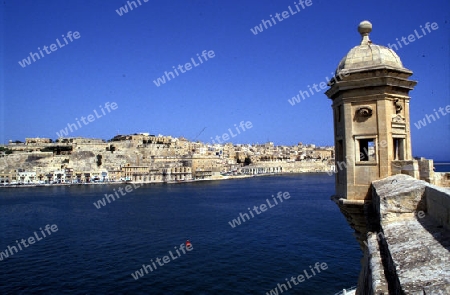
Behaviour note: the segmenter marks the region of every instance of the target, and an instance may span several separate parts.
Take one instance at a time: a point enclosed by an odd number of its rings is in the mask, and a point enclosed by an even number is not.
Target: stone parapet
[[[361,271],[358,283],[358,287],[355,295],[380,294],[389,294],[388,285],[384,272],[383,264],[380,250],[378,242],[378,236],[370,232],[367,236],[367,240],[366,244],[367,246],[364,251],[364,256],[363,261],[366,262]]]
[[[417,160],[397,160],[395,161],[391,161],[391,167],[392,175],[400,174],[404,174],[408,175],[417,179],[420,179],[419,164]]]
[[[372,182],[372,203],[375,216],[368,227],[377,229],[375,234],[369,234],[365,243],[363,266],[358,284],[358,294],[450,294],[450,232],[449,227],[450,205],[450,190],[438,187],[403,174],[399,174],[380,180]]]
[[[431,159],[426,159],[422,158],[418,160],[419,171],[419,175],[421,180],[424,180],[430,183],[433,183],[434,175],[434,169],[433,160]]]
[[[445,187],[450,187],[450,172],[434,172],[433,184],[438,186]]]
[[[426,211],[425,190],[428,184],[427,182],[413,178],[407,175],[401,174],[372,182],[372,200],[375,211],[378,216],[377,218],[382,226],[395,221],[403,220],[407,218],[413,218],[418,211]]]
[[[428,215],[432,217],[436,222],[440,226],[444,227],[448,230],[450,230],[450,189],[447,189],[432,185],[427,186],[425,191],[427,207],[427,211]]]

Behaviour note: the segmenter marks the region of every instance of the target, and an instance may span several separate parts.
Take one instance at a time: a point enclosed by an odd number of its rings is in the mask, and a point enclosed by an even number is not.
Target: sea
[[[334,192],[334,177],[324,173],[305,173],[213,181],[192,182],[175,184],[152,184],[131,186],[126,189],[126,184],[56,186],[50,187],[6,188],[0,189],[0,294],[306,294],[329,295],[357,284],[362,253],[350,227],[336,205],[330,199]],[[106,194],[116,195],[102,206],[98,203]],[[240,217],[240,224],[232,221]]]
[[[434,166],[435,172],[450,172],[450,161],[446,161],[442,162],[434,162]]]

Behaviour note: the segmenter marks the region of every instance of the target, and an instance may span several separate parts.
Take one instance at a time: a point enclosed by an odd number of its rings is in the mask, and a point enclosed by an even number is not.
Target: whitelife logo
[[[154,84],[158,87],[166,83],[172,79],[179,76],[180,75],[177,70],[178,69],[181,73],[185,73],[190,70],[192,69],[193,64],[195,68],[204,62],[208,61],[208,57],[211,59],[215,57],[215,54],[213,50],[208,50],[210,51],[203,50],[202,54],[201,55],[197,54],[197,58],[199,63],[198,64],[194,58],[191,58],[192,65],[189,61],[183,65],[179,64],[177,67],[173,66],[174,73],[170,71],[165,71],[163,76],[159,77],[155,80],[153,80]],[[167,82],[166,80],[167,77]]]
[[[116,200],[113,194],[105,194],[105,197],[92,204],[98,209],[102,208],[102,206],[104,207],[109,203],[111,203],[111,198],[113,202],[114,201]],[[121,187],[120,186],[117,190],[120,192],[121,196],[126,196],[127,193],[131,193],[133,190],[133,186],[135,190],[136,189],[140,187],[138,184],[133,183],[129,185],[128,184],[125,188]],[[120,197],[116,189],[113,189],[113,190],[118,200]],[[125,193],[123,192],[125,189]]]
[[[22,245],[26,248],[34,243],[43,239],[48,235],[49,236],[53,233],[57,232],[58,228],[56,224],[51,225],[51,227],[48,223],[44,228],[45,229],[39,228],[41,232],[41,238],[39,235],[35,230],[34,235],[35,236],[32,236],[25,240],[26,239],[21,239],[21,241],[16,240],[17,247],[15,246],[7,246],[7,248],[4,252],[0,252],[0,261],[1,261],[9,257],[9,256],[19,252],[20,251],[16,248],[18,247],[21,252],[22,248],[21,244]],[[13,251],[14,249],[15,253],[13,253],[12,249]],[[47,235],[44,233],[47,232]],[[9,255],[8,253],[9,250]]]
[[[328,269],[328,265],[324,262],[320,263],[321,262],[316,262],[313,268],[310,264],[310,274],[307,269],[303,270],[304,275],[302,274],[301,274],[296,277],[292,276],[291,277],[290,279],[285,278],[286,284],[282,283],[278,283],[276,288],[273,289],[266,292],[266,295],[277,295],[283,293],[283,292],[293,288],[291,284],[291,282],[296,286],[315,276],[323,271]],[[280,293],[277,291],[280,290]]]
[[[430,125],[432,122],[430,119],[434,119],[433,120],[434,123],[436,120],[435,116],[432,114],[426,114],[422,121],[420,120],[415,123],[414,124],[417,129],[421,129],[423,127],[427,126],[427,120]],[[438,109],[442,116],[447,116],[445,115],[450,114],[450,105],[447,105],[445,108],[441,107]],[[433,109],[434,112],[438,120],[439,119],[440,119],[439,113],[435,110],[437,109]],[[444,111],[445,109],[445,113]]]
[[[139,7],[142,5],[141,0],[139,0],[133,1],[127,1],[127,3],[128,4],[123,6],[118,9],[116,9],[117,14],[120,16],[121,16],[124,14],[128,13],[128,8],[129,7],[131,12],[135,7],[136,8],[138,8],[138,6],[136,3],[136,1],[138,2],[139,3]],[[145,3],[149,1],[150,0],[142,0]],[[134,4],[134,8],[133,7]]]
[[[272,203],[267,198],[266,200],[267,204],[269,207],[267,208],[266,204],[264,203],[258,206],[254,206],[251,210],[249,207],[248,210],[253,219],[255,216],[252,211],[253,210],[258,215],[264,212],[268,210],[266,209],[275,207],[278,203],[277,199],[272,194],[272,200],[274,204],[270,204]],[[231,227],[234,228],[241,224],[241,219],[243,223],[244,222],[251,219],[247,213],[240,213],[240,216],[237,217],[237,219],[233,219],[232,221],[228,222]],[[284,192],[284,193],[280,191],[277,195],[278,200],[282,203],[284,198],[285,201],[291,197],[289,193],[290,192]],[[260,211],[257,210],[259,209]]]
[[[62,129],[58,132],[56,132],[56,133],[59,139],[60,138],[69,135],[69,129],[71,133],[77,130],[83,126],[78,119],[79,118],[75,118],[77,124],[73,123],[68,123],[66,128]],[[97,113],[97,110],[93,110],[94,113],[96,117],[95,118],[93,114],[89,114],[87,117],[81,116],[80,120],[83,122],[84,126],[88,125],[88,124],[93,122],[97,119],[101,118],[107,114],[101,105],[100,106],[101,112],[103,116]],[[112,103],[108,102],[106,102],[104,106],[107,110],[109,114],[112,110],[116,110],[118,107],[117,103],[113,102]]]
[[[39,46],[38,48],[40,55],[37,53],[30,52],[29,56],[21,61],[18,62],[21,67],[23,68],[27,66],[31,65],[31,59],[34,63],[35,62],[41,58],[45,57],[43,50],[44,50],[47,55],[48,55],[55,51],[59,48],[61,48],[69,44],[70,43],[66,40],[68,39],[72,42],[77,39],[81,38],[80,32],[76,31],[72,33],[72,31],[70,31],[65,35],[67,36],[62,35],[64,42],[65,43],[61,43],[59,39],[57,37],[56,42],[58,46],[56,44],[52,44],[49,46],[44,45],[42,49]]]
[[[174,249],[178,256],[174,256],[173,251],[169,251],[169,255],[163,256],[163,258],[162,259],[158,257],[155,259],[156,263],[151,258],[151,264],[147,265],[143,264],[141,269],[138,270],[131,274],[134,280],[137,280],[150,272],[152,272],[157,269],[157,267],[156,262],[160,267],[170,262],[180,257],[181,257],[180,250],[185,255],[187,250],[188,252],[193,250],[193,246],[190,242],[186,242],[186,244],[182,243],[178,249],[175,245]]]
[[[338,76],[340,81],[341,80],[345,77],[349,76],[350,74],[347,69],[344,69],[339,72],[337,77],[334,73],[331,73],[332,78],[330,80],[327,75],[325,78],[327,82],[323,81],[318,84],[314,83],[312,87],[309,85],[308,86],[309,91],[311,94],[311,96],[327,88],[327,86],[331,86],[335,84]],[[299,94],[298,94],[290,99],[288,99],[288,101],[293,107],[297,102],[297,104],[304,100],[308,97],[309,98],[310,96],[308,92],[308,91],[305,91],[299,90]],[[314,88],[315,92],[316,93],[314,93],[312,88]],[[302,99],[300,97],[301,95]]]
[[[439,28],[438,24],[435,22],[432,23],[428,22],[425,25],[425,29],[420,25],[421,32],[424,34],[422,35],[415,29],[413,34],[408,35],[408,37],[404,37],[404,36],[401,37],[401,41],[402,41],[404,46],[406,46],[415,41],[422,38],[427,35],[426,30],[429,33]],[[389,42],[388,47],[393,50],[398,51],[399,49],[395,43],[391,45]],[[402,44],[398,38],[396,38],[397,43],[400,48],[402,48]],[[407,39],[408,41],[405,40]]]
[[[241,121],[239,125],[239,126],[242,130],[242,132],[246,132],[245,131],[252,128],[253,127],[252,122],[248,121],[244,122],[245,121]],[[216,139],[219,144],[221,144],[226,141],[230,139],[230,137],[227,132],[221,135],[223,136],[216,135],[215,139]],[[234,124],[237,134],[234,134],[231,129],[232,128],[228,128],[229,133],[233,139],[235,137],[239,134],[241,134],[241,133],[237,125],[235,124]],[[216,144],[215,140],[211,137],[210,137],[212,141],[212,144]],[[223,141],[219,140],[222,139]]]
[[[299,3],[295,2],[294,3],[295,8],[294,9],[290,6],[288,6],[289,11],[283,11],[281,14],[277,12],[275,15],[275,18],[271,14],[270,17],[271,20],[267,20],[263,19],[261,20],[261,24],[250,29],[251,32],[255,35],[264,31],[264,27],[267,31],[267,29],[277,24],[276,19],[280,22],[300,12],[313,4],[312,0],[308,0],[304,1],[303,0],[299,0],[298,2]]]

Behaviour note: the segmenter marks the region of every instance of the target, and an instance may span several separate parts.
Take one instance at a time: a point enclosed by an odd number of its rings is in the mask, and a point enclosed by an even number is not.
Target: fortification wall
[[[364,252],[363,265],[358,284],[357,294],[450,294],[450,268],[448,267],[450,260],[450,190],[438,187],[406,175],[400,174],[372,182],[372,208],[376,218],[369,220],[369,227],[374,231],[368,233]],[[370,217],[370,212],[365,213]]]
[[[297,161],[293,162],[279,161],[262,161],[254,164],[254,166],[261,167],[282,167],[283,173],[291,173],[314,172],[328,172],[333,170],[333,166],[327,162],[319,161]]]
[[[434,176],[433,183],[434,184],[438,186],[445,187],[450,187],[450,172],[434,172]]]

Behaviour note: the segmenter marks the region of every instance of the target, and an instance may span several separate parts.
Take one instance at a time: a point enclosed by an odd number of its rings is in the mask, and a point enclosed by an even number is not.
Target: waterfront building
[[[191,167],[187,167],[179,166],[176,162],[171,164],[165,164],[164,167],[137,166],[127,165],[122,168],[122,180],[127,181],[143,183],[170,182],[192,180],[192,174]]]
[[[9,184],[13,182],[17,183],[17,176],[16,172],[0,172],[0,184],[4,185]]]
[[[245,166],[240,169],[240,171],[242,174],[249,175],[268,174],[277,173],[282,173],[283,171],[282,167],[274,167],[254,166]]]
[[[66,171],[63,169],[59,170],[57,170],[53,171],[52,175],[50,179],[50,181],[56,182],[59,183],[65,183],[66,181]]]
[[[17,178],[19,183],[24,184],[32,184],[36,183],[36,172],[30,171],[19,171],[17,174],[18,177]]]

